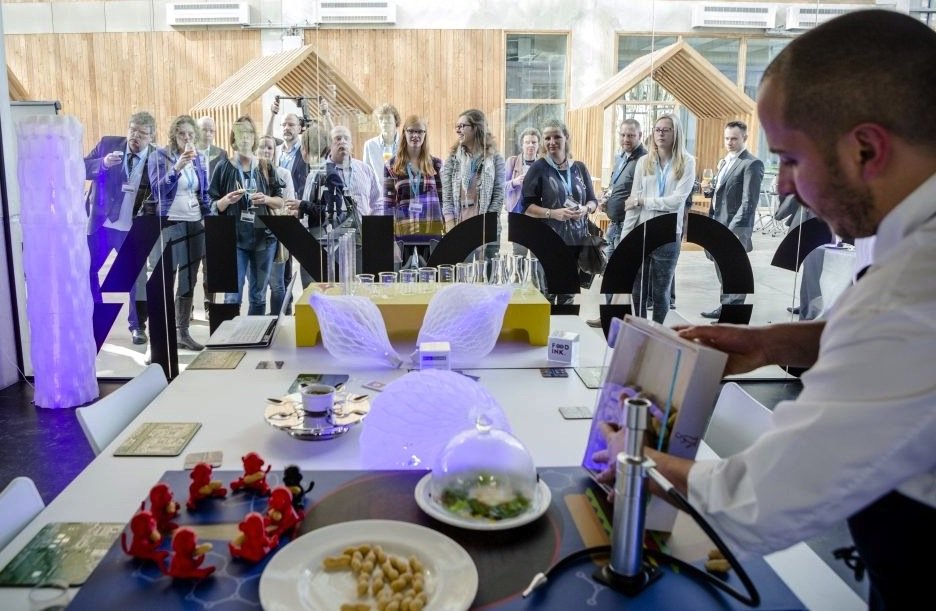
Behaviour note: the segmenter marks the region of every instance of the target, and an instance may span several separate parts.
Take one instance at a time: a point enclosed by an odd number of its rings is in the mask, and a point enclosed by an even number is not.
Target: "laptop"
[[[276,316],[271,315],[261,316],[239,316],[221,323],[205,344],[207,349],[263,348],[270,346],[275,336],[276,331],[287,307],[292,301],[292,291],[298,272],[292,276],[285,290],[285,296],[279,312]]]

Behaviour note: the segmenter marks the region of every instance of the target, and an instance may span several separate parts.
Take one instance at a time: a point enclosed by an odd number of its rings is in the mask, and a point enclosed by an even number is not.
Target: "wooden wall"
[[[168,125],[172,118],[183,113],[244,64],[260,54],[259,31],[225,30],[215,31],[10,35],[4,36],[7,62],[34,100],[61,100],[64,114],[76,115],[85,127],[85,149],[90,150],[102,135],[126,135],[127,118],[136,111],[151,111],[157,119],[157,142],[165,144]],[[261,109],[258,101],[249,108],[253,116],[260,117]],[[226,146],[227,135],[218,134],[218,145]]]
[[[436,156],[444,159],[455,138],[454,126],[460,112],[474,107],[485,112],[500,149],[503,128],[505,89],[505,41],[503,30],[489,30],[323,29],[305,32],[305,43],[315,45],[317,52],[376,106],[388,101],[397,107],[403,120],[410,114],[422,115],[427,121],[430,151]],[[376,134],[376,126],[371,124],[372,133],[362,133],[361,138],[368,138]]]

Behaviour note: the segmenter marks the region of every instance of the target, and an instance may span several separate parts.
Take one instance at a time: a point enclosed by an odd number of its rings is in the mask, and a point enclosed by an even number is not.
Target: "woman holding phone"
[[[258,145],[257,130],[249,116],[241,116],[233,124],[229,138],[234,153],[232,157],[220,163],[214,172],[209,191],[213,209],[220,215],[233,216],[236,220],[236,258],[238,281],[238,292],[225,294],[225,304],[241,304],[245,277],[248,285],[249,304],[248,315],[263,315],[266,311],[265,293],[277,243],[271,232],[258,217],[267,215],[283,206],[283,188],[274,171],[271,163],[255,156]]]
[[[545,122],[542,131],[544,154],[531,165],[522,184],[522,207],[526,215],[544,220],[563,240],[577,262],[585,239],[588,235],[587,216],[598,208],[589,172],[582,162],[573,160],[570,150],[570,137],[566,124],[554,118]],[[557,305],[564,305],[573,302],[574,294],[546,294],[546,298]],[[581,286],[590,286],[591,274],[580,269],[579,274]]]
[[[175,301],[175,310],[178,345],[189,350],[202,350],[204,346],[191,337],[189,330],[192,315],[194,291],[200,263],[205,253],[203,216],[210,214],[208,191],[207,171],[195,148],[199,130],[194,119],[187,115],[181,115],[170,124],[166,147],[149,156],[147,166],[156,209],[143,208],[143,214],[154,213],[170,222],[162,229],[162,238],[148,258],[153,268],[161,256],[164,245],[172,243],[172,258],[178,282]]]

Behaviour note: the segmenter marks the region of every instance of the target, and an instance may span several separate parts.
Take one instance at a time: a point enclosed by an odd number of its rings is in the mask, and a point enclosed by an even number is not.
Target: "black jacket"
[[[631,154],[627,162],[619,173],[615,173],[612,177],[612,189],[607,204],[607,214],[612,222],[622,222],[625,217],[624,203],[631,193],[636,165],[639,158],[647,154],[647,151],[643,145],[639,145]]]

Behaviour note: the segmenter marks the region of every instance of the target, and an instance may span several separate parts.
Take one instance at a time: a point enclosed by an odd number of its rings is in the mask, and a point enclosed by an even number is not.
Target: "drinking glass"
[[[64,610],[70,602],[69,587],[68,583],[63,580],[48,580],[39,583],[30,589],[28,594],[29,606],[31,611],[53,611]]]
[[[438,281],[441,283],[450,283],[455,282],[455,266],[448,264],[438,265]]]
[[[538,258],[530,256],[529,261],[529,275],[532,288],[541,293],[545,290],[544,274],[541,266],[539,263]]]
[[[455,281],[458,283],[469,283],[473,281],[473,273],[474,267],[473,263],[467,262],[463,262],[455,264]]]
[[[524,289],[527,288],[530,280],[530,259],[523,255],[515,255],[515,265],[517,272],[518,283],[520,287]]]
[[[490,259],[491,270],[490,281],[489,279],[490,284],[499,286],[507,283],[507,272],[504,258],[500,256],[495,256]]]
[[[437,268],[433,267],[422,267],[418,269],[418,275],[420,286],[420,292],[429,293],[433,292],[435,283],[437,282],[438,272]]]
[[[392,271],[388,271],[386,272],[380,272],[378,275],[382,297],[387,298],[391,297],[395,292],[395,284],[397,280],[397,273]]]
[[[362,274],[364,273],[355,275],[358,284],[358,288],[355,292],[363,296],[368,296],[372,294],[375,278],[374,274]]]
[[[415,293],[416,285],[418,278],[418,271],[414,269],[401,269],[399,273],[399,281],[401,285],[400,289],[402,294],[411,294]]]

